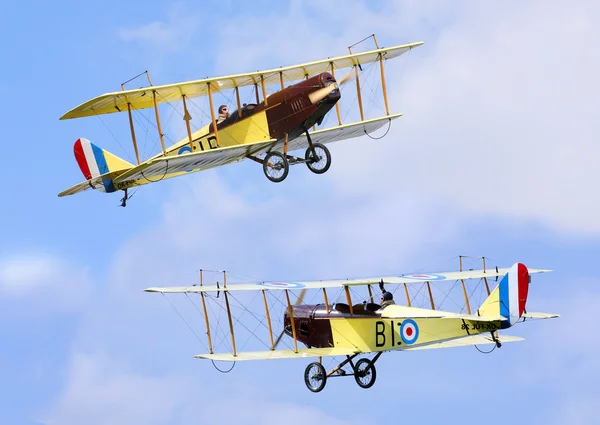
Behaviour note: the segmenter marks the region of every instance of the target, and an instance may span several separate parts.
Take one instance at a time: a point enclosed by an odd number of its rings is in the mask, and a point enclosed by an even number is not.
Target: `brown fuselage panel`
[[[218,129],[224,128],[261,111],[265,111],[269,127],[270,138],[281,140],[288,134],[288,138],[292,139],[303,133],[315,124],[320,124],[325,116],[340,98],[340,90],[334,87],[335,80],[330,73],[325,72],[283,89],[267,97],[267,105],[263,102],[257,105],[247,105],[251,110],[244,111],[240,118],[237,110],[228,118],[218,125]],[[318,103],[313,105],[309,98],[309,94],[326,86],[332,84],[332,92]],[[212,123],[209,127],[209,133],[213,131]]]

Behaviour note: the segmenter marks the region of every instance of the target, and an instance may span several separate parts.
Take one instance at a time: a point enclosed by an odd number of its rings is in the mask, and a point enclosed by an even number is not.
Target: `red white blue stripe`
[[[507,327],[514,325],[520,318],[524,311],[528,293],[529,277],[528,271],[525,265],[520,263],[516,263],[511,268],[507,274],[502,279],[499,286],[500,310],[500,315],[508,319],[502,326]]]

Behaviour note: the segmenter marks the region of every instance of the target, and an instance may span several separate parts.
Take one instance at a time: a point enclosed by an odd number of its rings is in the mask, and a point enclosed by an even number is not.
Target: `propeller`
[[[356,68],[353,69],[355,70],[350,72],[340,80],[327,86],[317,90],[309,94],[309,99],[313,105],[319,102],[329,95],[336,87],[334,86],[332,89],[332,85],[337,84],[337,88],[341,87],[341,86],[355,77],[357,72]]]
[[[298,306],[302,301],[304,297],[306,292],[306,288],[305,288],[301,290],[299,295],[295,303],[294,302],[294,306]],[[282,330],[282,331],[279,335],[274,344],[274,349],[276,348],[283,336],[285,330]]]

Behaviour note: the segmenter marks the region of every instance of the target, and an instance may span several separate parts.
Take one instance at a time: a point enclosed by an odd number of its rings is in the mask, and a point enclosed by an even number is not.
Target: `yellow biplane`
[[[390,113],[385,84],[384,61],[397,57],[422,44],[420,42],[380,49],[373,35],[377,49],[369,51],[347,55],[288,67],[158,86],[153,86],[148,74],[149,87],[131,90],[126,90],[105,94],[90,100],[67,112],[60,119],[68,119],[123,112],[128,112],[131,136],[137,162],[135,165],[98,147],[85,138],[77,139],[74,148],[75,158],[86,180],[60,193],[59,196],[71,195],[91,188],[106,192],[125,191],[122,206],[126,205],[128,189],[134,187],[247,159],[251,159],[262,164],[265,175],[273,182],[282,182],[288,174],[289,165],[305,163],[312,172],[322,174],[330,168],[331,155],[325,144],[369,134],[402,115]],[[358,70],[369,64],[377,64],[380,69],[382,94],[385,105],[385,116],[368,119],[364,115],[359,74]],[[160,153],[144,161],[140,160],[132,112],[153,107],[162,149]],[[160,120],[159,105],[182,102],[187,137],[169,147],[165,146],[165,137]],[[360,120],[343,124],[338,101],[341,97],[340,86],[352,78],[356,81],[357,102],[360,110]],[[193,99],[208,96],[210,107],[210,123],[192,132],[189,105]],[[213,95],[226,90],[234,90],[238,108],[230,114],[227,105],[220,105],[217,116],[214,106]],[[337,126],[316,130],[326,115],[335,106],[337,114]],[[240,88],[254,89],[255,103],[241,104]],[[341,70],[349,70],[344,78],[336,82],[335,73]],[[289,155],[289,151],[305,150],[302,156]],[[279,90],[267,96],[267,90],[274,87]],[[294,82],[286,88],[283,82]]]
[[[522,338],[498,333],[524,320],[555,318],[556,314],[526,312],[526,303],[531,275],[550,271],[528,268],[519,262],[508,268],[487,270],[483,258],[483,269],[462,271],[462,256],[460,271],[444,273],[423,273],[349,280],[334,280],[299,282],[270,282],[235,284],[227,284],[224,271],[222,285],[202,285],[202,270],[199,285],[184,287],[170,287],[148,288],[146,292],[173,293],[184,293],[204,317],[208,353],[196,355],[196,358],[230,362],[256,360],[299,358],[319,358],[306,367],[304,378],[309,391],[318,392],[323,389],[328,378],[340,376],[353,376],[360,387],[369,388],[374,384],[376,377],[375,363],[384,351],[407,351],[489,344],[494,344],[492,350],[504,343],[522,340]],[[451,295],[451,290],[442,290],[442,301],[434,302],[433,286],[448,287],[450,283],[464,298],[465,303],[460,312],[441,311],[440,307]],[[323,364],[323,357],[345,356],[345,360],[328,371]],[[247,346],[252,337],[268,349],[257,351],[244,351],[240,344]],[[323,301],[301,305],[307,290],[312,290]],[[393,292],[402,287],[407,305],[394,304]],[[471,311],[471,303],[478,289],[483,301],[478,309]],[[273,326],[277,319],[273,309],[281,306],[280,332]],[[341,302],[330,303],[334,290],[339,290]],[[199,294],[202,307],[197,306],[188,294]],[[290,292],[300,290],[296,303],[291,305]],[[381,302],[376,304],[374,296],[378,285],[381,292]],[[253,294],[251,301],[240,301],[239,294]],[[355,362],[357,355],[374,353],[373,359],[364,357]],[[360,296],[363,302],[353,304],[351,295]],[[491,292],[489,280],[501,280]],[[280,342],[286,342],[289,349],[278,349]],[[228,331],[222,330],[218,323],[228,323]],[[429,304],[428,308],[416,307],[419,302]],[[222,345],[227,345],[227,352],[217,352]],[[363,295],[355,294],[363,288]],[[298,348],[303,343],[307,348]]]

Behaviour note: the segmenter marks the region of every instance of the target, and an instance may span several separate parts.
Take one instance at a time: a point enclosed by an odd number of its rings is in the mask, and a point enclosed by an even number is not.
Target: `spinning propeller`
[[[310,100],[313,105],[319,102],[329,95],[335,88],[338,88],[355,77],[357,71],[355,67],[354,70],[350,72],[340,80],[335,83],[332,83],[327,86],[317,90],[313,92],[308,95]],[[337,84],[337,86],[334,85]]]
[[[305,288],[301,290],[299,295],[294,305],[295,306],[299,305],[302,301],[306,292],[306,288]],[[284,329],[279,335],[274,344],[274,349],[276,348],[282,338],[284,334],[285,328]]]

